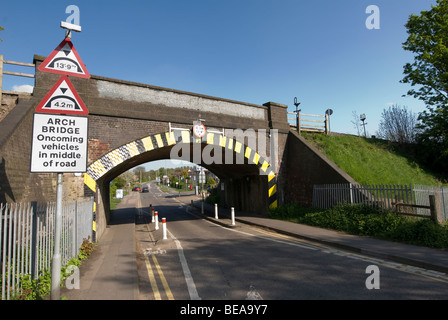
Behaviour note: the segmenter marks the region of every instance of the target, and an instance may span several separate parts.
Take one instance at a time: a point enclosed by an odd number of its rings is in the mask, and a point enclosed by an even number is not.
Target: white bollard
[[[154,208],[151,208],[152,223],[156,222],[155,221],[154,212]]]
[[[215,202],[215,219],[218,219],[218,206]]]
[[[162,224],[163,236],[163,240],[166,240],[167,238],[166,223],[166,218],[162,218]]]
[[[158,211],[155,211],[155,230],[158,230],[159,229],[158,218]]]
[[[235,225],[235,216],[234,209],[232,206],[231,211],[231,215],[232,225]]]

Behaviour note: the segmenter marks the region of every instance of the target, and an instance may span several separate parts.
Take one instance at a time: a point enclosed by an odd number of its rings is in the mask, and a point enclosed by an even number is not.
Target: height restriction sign
[[[88,113],[87,107],[85,105],[78,94],[67,76],[62,76],[60,79],[47,94],[44,98],[36,108],[36,112],[49,113],[67,114],[80,115],[87,115]]]
[[[90,78],[90,75],[74,47],[72,42],[71,42],[70,38],[65,38],[59,45],[42,63],[39,67],[39,70],[45,72],[50,72],[79,77],[84,78]]]
[[[68,116],[48,114],[34,114],[33,133],[31,160],[31,172],[62,173],[68,172],[77,173],[86,172],[87,160],[88,121],[87,117]]]

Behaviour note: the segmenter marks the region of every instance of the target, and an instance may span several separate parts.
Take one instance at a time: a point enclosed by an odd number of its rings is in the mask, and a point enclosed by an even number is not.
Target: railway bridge
[[[200,165],[219,176],[222,204],[233,207],[238,211],[264,213],[282,203],[295,202],[306,205],[311,203],[313,183],[337,183],[352,181],[349,177],[304,140],[288,122],[286,105],[270,102],[261,105],[121,80],[92,75],[89,79],[70,76],[71,83],[88,109],[88,149],[87,172],[64,174],[64,199],[70,200],[94,195],[96,206],[96,229],[98,238],[104,232],[109,219],[109,186],[112,179],[131,168],[147,162],[163,159],[183,159]],[[55,200],[56,174],[30,172],[30,165],[33,117],[36,107],[59,79],[60,75],[40,71],[38,67],[46,58],[35,54],[34,61],[35,82],[33,93],[28,95],[11,92],[2,93],[2,107],[5,115],[0,119],[0,202]],[[205,134],[195,130],[205,128]]]

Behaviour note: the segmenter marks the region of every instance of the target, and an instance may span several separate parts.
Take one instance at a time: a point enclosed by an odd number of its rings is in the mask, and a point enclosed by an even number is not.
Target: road
[[[429,270],[422,272],[411,267],[355,254],[326,246],[270,232],[263,229],[241,224],[234,227],[225,227],[202,218],[199,210],[185,205],[191,197],[181,196],[161,192],[154,183],[149,183],[149,193],[133,192],[125,198],[128,206],[136,206],[136,228],[140,298],[144,300],[200,300],[279,300],[334,299],[448,299],[448,281]],[[162,222],[157,231],[148,214],[150,204],[158,211],[159,219],[166,218],[167,240],[162,239],[163,233]],[[369,266],[378,267],[372,273]]]

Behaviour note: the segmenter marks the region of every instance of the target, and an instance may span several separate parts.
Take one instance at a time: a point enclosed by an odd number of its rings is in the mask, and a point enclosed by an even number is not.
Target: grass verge
[[[366,139],[362,137],[343,135],[337,136],[307,133],[302,136],[316,147],[357,182],[361,184],[394,184],[407,185],[412,184],[433,185],[443,185],[443,181],[430,171],[419,164],[415,156],[412,155],[412,148],[405,148],[389,142],[378,139]]]

